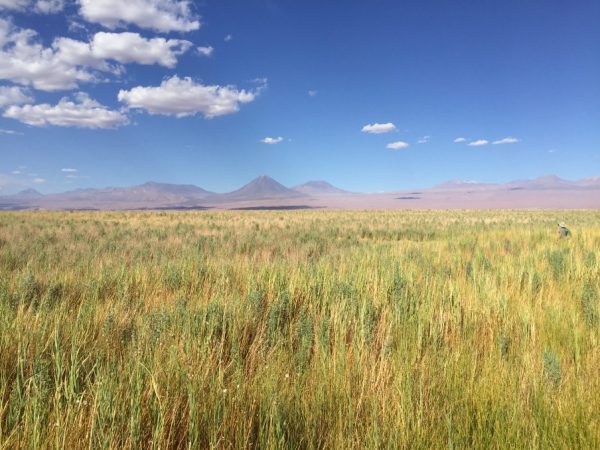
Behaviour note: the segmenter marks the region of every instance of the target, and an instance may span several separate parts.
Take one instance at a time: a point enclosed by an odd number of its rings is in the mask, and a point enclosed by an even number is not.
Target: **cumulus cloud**
[[[284,138],[280,136],[281,137],[266,137],[260,140],[263,143],[272,145],[277,144],[283,141],[284,139]]]
[[[424,144],[430,141],[430,136],[425,136],[423,137],[416,142],[419,144]]]
[[[488,144],[489,142],[488,140],[482,139],[478,139],[467,144],[470,146],[476,147],[480,146],[484,146]]]
[[[230,34],[229,34],[225,36],[224,39],[225,42],[230,42],[233,38],[234,37]]]
[[[64,97],[56,105],[44,104],[17,106],[11,106],[4,112],[3,117],[17,120],[29,125],[41,127],[51,125],[55,126],[97,129],[115,128],[124,125],[129,122],[127,117],[119,111],[112,110],[92,99],[86,93],[78,93],[73,100]]]
[[[68,173],[77,173],[78,171],[78,169],[72,168],[63,168],[62,167],[61,172]]]
[[[37,41],[38,35],[34,30],[16,28],[7,20],[0,18],[0,79],[6,79],[22,85],[31,85],[37,89],[51,91],[76,88],[78,82],[91,81],[95,78],[90,72],[63,60],[58,56],[56,51],[50,48],[46,48]]]
[[[33,183],[38,184],[42,184],[46,183],[46,179],[39,177],[32,179],[32,181]]]
[[[409,147],[409,144],[403,141],[398,141],[390,143],[385,146],[389,149],[394,150],[398,150],[405,149]]]
[[[40,43],[38,34],[33,30],[16,28],[8,20],[0,19],[0,79],[6,79],[19,84],[32,86],[39,90],[52,91],[75,89],[80,83],[97,81],[99,71],[118,75],[124,71],[123,67],[110,61],[122,64],[132,63],[145,64],[157,64],[171,68],[177,64],[177,56],[187,51],[193,44],[187,40],[157,38],[147,39],[136,33],[112,33],[100,32],[95,34],[89,43],[68,38],[56,38],[50,47],[45,47]]]
[[[35,1],[31,0],[0,0],[0,10],[25,11],[25,10],[43,14],[57,13],[63,10],[65,5],[65,0],[39,0]]]
[[[198,46],[197,49],[198,53],[203,56],[207,56],[208,57],[212,55],[214,51],[214,48],[211,46]]]
[[[463,137],[459,137],[455,138],[453,142],[456,143],[462,143],[466,142],[466,139]]]
[[[381,123],[368,124],[364,126],[361,131],[365,133],[376,134],[381,134],[391,132],[396,130],[396,126],[390,122],[386,123],[379,124]]]
[[[120,90],[117,98],[131,108],[143,109],[152,114],[168,115],[179,117],[191,116],[199,113],[208,118],[230,114],[238,112],[241,104],[252,102],[258,95],[261,88],[254,91],[239,90],[231,86],[205,85],[195,82],[190,77],[180,78],[176,75],[163,81],[160,86],[141,86],[135,87],[130,90]]]
[[[36,3],[35,8],[38,12],[47,14],[60,12],[64,9],[65,5],[65,0],[38,0]]]
[[[79,0],[80,8],[80,13],[87,21],[100,24],[110,29],[118,28],[133,24],[141,28],[151,29],[161,32],[168,32],[172,31],[187,32],[199,29],[201,24],[198,18],[192,11],[191,2],[186,0]]]
[[[514,144],[519,142],[520,140],[516,138],[512,137],[508,137],[498,140],[492,142],[492,144],[497,145],[510,144]]]
[[[132,63],[147,65],[158,64],[172,69],[177,63],[177,57],[192,47],[192,43],[186,40],[158,38],[147,39],[136,33],[128,32],[116,33],[100,32],[95,34],[92,40],[88,43],[67,38],[60,38],[54,41],[53,47],[57,50],[60,59],[75,65],[89,66],[104,70],[109,70],[105,63],[106,60],[113,60],[123,64]]]
[[[19,105],[33,102],[33,99],[27,90],[17,86],[0,86],[0,108],[12,105]]]
[[[29,0],[0,0],[0,10],[6,9],[7,10],[22,10],[26,8],[30,2]]]
[[[308,95],[311,97],[315,97],[317,95],[317,91],[315,90],[308,90]]]

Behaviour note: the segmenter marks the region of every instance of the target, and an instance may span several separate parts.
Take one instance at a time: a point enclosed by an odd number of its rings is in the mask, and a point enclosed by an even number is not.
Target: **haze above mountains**
[[[325,181],[312,181],[293,187],[287,187],[267,176],[260,176],[237,190],[226,193],[215,193],[194,185],[185,185],[151,182],[131,187],[113,187],[98,189],[82,189],[61,193],[44,195],[33,189],[28,189],[13,195],[0,197],[0,210],[48,209],[55,210],[190,209],[288,209],[315,208],[356,209],[391,208],[416,208],[437,209],[462,208],[600,208],[600,177],[592,177],[574,181],[565,180],[555,176],[545,176],[530,180],[516,180],[504,184],[484,183],[460,180],[449,181],[433,187],[417,191],[403,191],[384,193],[354,193],[343,190]]]

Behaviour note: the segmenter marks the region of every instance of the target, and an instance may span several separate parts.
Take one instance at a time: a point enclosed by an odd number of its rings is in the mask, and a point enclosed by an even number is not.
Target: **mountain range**
[[[28,189],[13,195],[0,197],[0,210],[40,209],[67,210],[160,209],[258,209],[339,208],[343,209],[362,208],[430,208],[434,209],[457,208],[508,208],[512,207],[541,208],[600,208],[600,176],[574,181],[565,180],[555,176],[545,176],[530,180],[516,180],[505,184],[483,183],[474,181],[452,180],[419,192],[399,192],[372,194],[353,193],[340,189],[325,181],[311,181],[289,188],[267,176],[260,176],[235,191],[224,193],[215,193],[197,186],[151,182],[131,187],[111,187],[99,189],[81,189],[60,193],[44,195],[33,189]]]

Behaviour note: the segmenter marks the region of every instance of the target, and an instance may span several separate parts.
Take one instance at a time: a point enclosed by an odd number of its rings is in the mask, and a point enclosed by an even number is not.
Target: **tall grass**
[[[168,212],[0,213],[0,448],[600,448],[600,295],[600,212],[491,211],[487,212],[314,212]],[[556,220],[568,222],[574,234],[568,239],[557,238]]]

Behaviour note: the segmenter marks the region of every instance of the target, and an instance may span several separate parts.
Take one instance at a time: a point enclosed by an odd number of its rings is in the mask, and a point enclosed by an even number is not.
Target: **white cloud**
[[[315,97],[317,95],[317,91],[315,90],[308,90],[308,95],[311,97]]]
[[[33,99],[27,90],[20,87],[14,86],[0,86],[0,108],[12,105],[18,105],[33,102]]]
[[[519,142],[520,140],[516,138],[512,137],[507,137],[502,139],[494,141],[492,144],[496,145],[509,144],[514,144]]]
[[[467,144],[470,146],[476,147],[480,146],[484,146],[488,144],[489,142],[489,141],[484,139],[481,139],[473,141]]]
[[[425,136],[423,137],[416,142],[419,144],[424,144],[429,142],[430,138],[430,136]]]
[[[198,46],[197,49],[198,53],[203,56],[209,57],[213,54],[214,50],[215,49],[211,46]]]
[[[31,0],[0,0],[0,11],[4,9],[16,11],[32,11],[37,13],[48,14],[60,12],[64,9],[65,4],[65,0],[39,0],[35,1]]]
[[[199,29],[201,24],[198,18],[192,11],[191,6],[192,2],[185,0],[79,0],[80,8],[80,13],[87,21],[100,24],[110,29],[124,27],[128,24],[133,24],[139,27],[162,32],[168,32],[172,31],[187,32]]]
[[[35,6],[35,10],[40,13],[47,14],[55,13],[59,12],[63,10],[65,6],[65,0],[38,0]]]
[[[381,123],[368,124],[364,126],[361,131],[365,133],[376,134],[381,134],[391,132],[396,130],[396,126],[390,122],[386,123],[379,124]]]
[[[78,169],[72,168],[63,168],[62,167],[61,172],[68,173],[77,173],[78,171]]]
[[[57,50],[57,55],[61,60],[75,65],[88,66],[103,70],[110,70],[105,61],[112,60],[125,64],[130,63],[136,63],[146,65],[158,64],[172,69],[177,63],[177,57],[192,47],[192,43],[186,40],[157,38],[147,39],[136,33],[129,32],[117,33],[100,32],[95,34],[92,40],[88,43],[67,38],[60,38],[54,41],[53,47]]]
[[[17,106],[11,106],[4,112],[3,117],[15,119],[32,126],[44,126],[51,125],[55,126],[97,129],[115,128],[127,124],[129,119],[121,112],[112,110],[92,99],[86,93],[77,93],[74,101],[65,97],[60,100],[57,105],[44,104]]]
[[[0,0],[0,10],[6,9],[9,10],[22,10],[26,8],[29,4],[31,2],[28,0]]]
[[[466,142],[466,139],[463,137],[458,137],[452,142],[457,143],[462,143]]]
[[[195,82],[190,77],[180,78],[176,75],[163,81],[160,86],[151,86],[147,87],[141,86],[135,87],[130,90],[121,90],[118,94],[118,99],[129,107],[143,109],[152,114],[169,115],[179,117],[195,115],[199,113],[208,118],[235,113],[239,111],[240,105],[251,102],[257,97],[260,92],[261,88],[255,91],[239,90],[231,86],[205,85]]]
[[[68,30],[70,33],[77,34],[88,35],[90,34],[86,26],[82,23],[78,21],[74,18],[71,17],[67,19],[68,21]]]
[[[385,146],[389,149],[394,150],[398,150],[405,149],[409,147],[409,144],[403,141],[398,141],[390,143]]]
[[[64,89],[71,89],[76,87],[78,82],[85,81],[91,81],[95,78],[91,73],[61,59],[53,49],[44,47],[36,41],[39,35],[33,30],[16,28],[7,20],[0,18],[0,79],[6,79],[22,85],[31,85],[40,90],[54,91]]]
[[[191,42],[184,40],[159,38],[145,39],[137,33],[112,33],[100,32],[95,34],[90,42],[85,42],[63,37],[55,39],[51,47],[44,47],[39,41],[39,35],[33,30],[16,28],[10,21],[0,18],[0,79],[6,79],[22,85],[30,85],[40,90],[51,91],[67,90],[77,88],[80,83],[98,81],[98,71],[119,75],[124,71],[123,67],[108,61],[120,63],[158,64],[171,68],[177,64],[177,56],[187,51],[192,46]]]
[[[224,39],[225,42],[230,42],[233,38],[234,37],[230,34],[229,34],[225,36]]]
[[[23,133],[13,130],[4,129],[0,129],[0,135],[23,135]]]
[[[280,136],[281,137],[274,137],[276,138],[270,137],[266,137],[260,140],[263,143],[272,145],[277,144],[283,141],[284,139],[284,138]]]
[[[46,183],[46,179],[39,177],[32,179],[32,181],[33,183],[38,184],[42,184]]]

